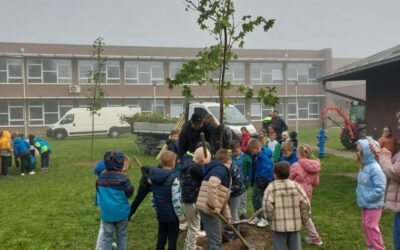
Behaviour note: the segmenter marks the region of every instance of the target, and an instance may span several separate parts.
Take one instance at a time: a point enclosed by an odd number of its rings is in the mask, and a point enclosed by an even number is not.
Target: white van
[[[245,126],[253,138],[257,136],[257,132],[255,128],[237,108],[233,105],[226,105],[224,108],[224,125],[229,127],[235,134],[235,135],[240,137],[241,133],[240,129]],[[205,114],[209,114],[213,115],[218,125],[219,125],[220,111],[220,104],[216,102],[197,102],[189,104],[189,108],[188,119],[195,113],[201,115],[203,118]]]
[[[68,136],[82,136],[91,135],[92,129],[92,117],[90,111],[85,108],[71,108],[57,123],[50,125],[47,129],[47,137],[54,137],[57,139],[62,139]],[[120,116],[132,116],[137,113],[141,112],[140,107],[135,107],[133,108],[120,106],[122,107],[103,107],[95,117],[94,122],[94,134],[99,135],[107,134],[111,137],[116,137],[120,134],[130,132],[130,124],[122,121]]]

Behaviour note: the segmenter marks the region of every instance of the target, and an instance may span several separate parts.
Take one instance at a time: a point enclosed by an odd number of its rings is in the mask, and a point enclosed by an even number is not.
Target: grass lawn
[[[0,215],[0,249],[94,249],[100,222],[99,214],[94,205],[95,183],[96,178],[92,172],[93,167],[90,163],[90,139],[67,139],[60,141],[49,140],[53,149],[50,161],[50,170],[46,172],[37,171],[37,175],[21,177],[15,167],[11,168],[12,180],[0,180],[0,200],[1,204]],[[324,245],[318,249],[365,249],[361,227],[361,210],[356,206],[355,195],[357,166],[354,162],[333,156],[329,156],[323,159],[323,169],[321,175],[321,186],[315,190],[313,205],[313,219],[323,239]],[[155,249],[157,229],[157,224],[154,211],[147,200],[141,206],[129,226],[129,249]],[[96,138],[95,145],[95,158],[100,160],[105,151],[111,149],[119,149],[129,155],[138,154],[137,147],[133,145],[134,137],[129,135],[117,139],[101,138]],[[391,235],[391,222],[393,215],[384,211],[381,222],[381,228],[387,249],[393,249]],[[139,169],[134,165],[128,172],[137,190],[140,174]],[[143,164],[155,164],[154,158],[146,156],[138,155]],[[303,245],[305,249],[316,249],[316,247]],[[253,211],[249,202],[249,214]],[[302,131],[300,139],[307,133]],[[310,129],[309,134],[316,132]],[[329,133],[331,141],[333,135]]]
[[[346,149],[345,149],[343,145],[342,145],[339,137],[341,132],[341,128],[337,127],[326,128],[326,130],[328,138],[325,145],[328,148],[344,151],[350,151]],[[320,133],[319,132],[320,128],[300,128],[298,138],[299,142],[303,142],[312,145],[318,145],[318,140],[316,136]]]

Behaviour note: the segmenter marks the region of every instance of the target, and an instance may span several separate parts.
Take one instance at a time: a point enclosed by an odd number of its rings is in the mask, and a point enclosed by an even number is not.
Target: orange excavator
[[[336,107],[328,107],[323,110],[321,117],[322,121],[330,120],[336,125],[342,128],[342,133],[341,131],[340,138],[341,142],[346,149],[352,149],[356,148],[356,143],[358,139],[365,137],[365,130],[366,126],[365,121],[365,107],[364,103],[360,103],[356,101],[352,101],[350,111],[350,118],[340,109]],[[339,124],[338,122],[332,119],[329,115],[330,112],[336,112],[344,121],[344,125]]]

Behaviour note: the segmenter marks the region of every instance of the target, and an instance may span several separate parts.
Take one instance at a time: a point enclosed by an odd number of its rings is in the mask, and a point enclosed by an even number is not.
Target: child
[[[242,127],[241,130],[240,144],[241,150],[243,153],[247,153],[247,145],[249,141],[251,138],[251,136],[246,127]]]
[[[267,147],[271,150],[272,154],[273,155],[274,155],[275,149],[279,143],[278,142],[276,139],[276,133],[274,132],[270,133],[269,134],[269,139],[268,137]]]
[[[5,130],[1,132],[0,133],[0,147],[1,167],[1,176],[6,179],[11,178],[8,174],[8,169],[11,165],[12,159],[12,154],[13,152],[11,144],[12,144],[11,137],[9,131]]]
[[[211,156],[210,151],[206,149],[207,158],[205,158],[203,147],[200,147],[195,150],[193,157],[193,160],[184,161],[180,169],[183,174],[182,199],[182,203],[185,214],[185,217],[188,224],[188,228],[185,241],[184,250],[196,250],[196,246],[197,238],[199,234],[200,230],[200,216],[196,208],[196,203],[201,184],[203,179],[203,175],[202,168],[204,165],[209,164],[211,160]]]
[[[265,146],[267,142],[267,135],[266,130],[265,132],[262,128],[259,132],[259,142],[263,145],[261,146]]]
[[[185,222],[183,210],[180,200],[181,199],[179,175],[179,171],[173,171],[176,161],[176,154],[167,150],[162,153],[160,157],[160,162],[161,168],[151,168],[149,176],[152,187],[154,205],[156,209],[157,219],[159,223],[158,231],[157,250],[164,250],[168,238],[168,250],[175,250],[177,247],[177,242],[179,231],[179,224]]]
[[[43,139],[39,137],[35,137],[34,135],[29,135],[29,140],[34,146],[37,149],[41,156],[41,166],[42,170],[48,170],[49,166],[49,162],[50,158],[51,148],[48,142]]]
[[[177,154],[179,153],[179,143],[178,141],[179,137],[179,133],[180,133],[179,129],[175,129],[171,131],[169,137],[166,142],[167,147],[167,151],[168,150]]]
[[[282,155],[279,160],[282,161],[286,161],[291,165],[292,165],[298,161],[297,156],[297,154],[293,147],[293,144],[290,142],[283,142],[282,145],[281,149]]]
[[[300,144],[297,151],[298,162],[294,163],[290,172],[289,179],[294,181],[301,185],[305,192],[311,204],[312,198],[313,187],[319,185],[319,174],[321,167],[319,160],[312,159],[312,152],[310,147],[306,145]],[[305,238],[305,241],[309,244],[317,245],[319,246],[323,244],[319,234],[316,230],[313,222],[310,217],[306,225],[308,233],[308,237]]]
[[[292,143],[295,150],[297,149],[298,143],[297,136],[298,136],[297,132],[293,131],[289,133],[289,141]]]
[[[230,191],[229,205],[232,218],[232,221],[235,222],[239,221],[239,217],[240,203],[242,195],[245,192],[246,188],[244,184],[244,180],[241,174],[240,173],[238,166],[236,164],[232,164],[230,168],[230,172],[232,180]]]
[[[122,171],[124,163],[124,156],[121,152],[115,151],[110,151],[105,153],[104,158],[105,171],[101,173],[96,182],[97,199],[101,214],[101,224],[100,226],[98,243],[95,249],[111,249],[113,241],[114,230],[116,230],[117,243],[118,249],[127,249],[127,231],[129,211],[130,209],[128,198],[132,196],[134,190],[129,178]]]
[[[21,176],[25,176],[25,173],[29,173],[30,175],[34,175],[35,173],[32,169],[32,165],[30,156],[29,145],[24,139],[24,137],[22,133],[21,135],[17,136],[14,141],[13,149],[16,155],[20,158],[21,172]]]
[[[284,142],[290,141],[289,135],[287,131],[283,131],[281,135],[281,141],[280,141],[282,145]]]
[[[362,139],[357,141],[358,159],[361,167],[358,175],[357,195],[357,202],[359,207],[362,208],[362,225],[366,244],[368,249],[381,250],[385,249],[382,239],[379,224],[380,219],[384,205],[384,198],[386,183],[386,178],[380,166],[375,159],[374,155],[370,150],[368,140]]]
[[[251,139],[248,145],[248,149],[251,154],[254,158],[250,175],[250,183],[253,188],[253,195],[252,199],[254,210],[256,211],[262,208],[262,202],[264,191],[273,179],[273,163],[271,160],[272,152],[267,148],[262,146],[260,142],[256,139]],[[262,217],[264,216],[260,215],[250,222],[250,224],[256,224],[260,227],[264,227],[268,225],[267,221]]]
[[[395,151],[395,147],[397,143],[397,141],[392,135],[392,130],[390,126],[385,126],[383,129],[383,133],[381,137],[380,139],[379,137],[379,142],[380,148],[387,148],[394,156]]]
[[[290,172],[290,165],[286,162],[282,161],[275,164],[274,169],[274,181],[270,183],[265,192],[263,199],[263,203],[264,211],[268,220],[271,225],[272,235],[273,249],[294,249],[301,249],[301,236],[300,232],[302,228],[302,224],[305,225],[309,218],[310,208],[310,204],[305,192],[300,185],[295,182],[288,179]]]
[[[239,217],[241,219],[245,219],[246,214],[247,198],[247,190],[249,185],[249,181],[248,179],[251,169],[251,158],[246,154],[241,151],[240,143],[237,141],[232,141],[231,143],[232,157],[231,155],[232,164],[237,166],[241,177],[245,187],[244,191],[240,198],[240,202]],[[246,148],[247,150],[247,145]]]
[[[204,178],[200,188],[200,190],[196,204],[197,209],[200,211],[201,218],[207,235],[207,250],[220,250],[222,242],[221,235],[221,224],[217,214],[221,214],[223,216],[230,222],[231,218],[229,207],[227,203],[229,199],[229,187],[231,180],[230,175],[231,157],[228,151],[224,149],[221,149],[216,152],[215,159],[217,159],[213,161],[204,168]]]

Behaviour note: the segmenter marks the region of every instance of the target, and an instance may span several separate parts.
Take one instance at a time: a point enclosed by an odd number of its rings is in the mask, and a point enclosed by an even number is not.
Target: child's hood
[[[265,147],[262,147],[261,152],[260,153],[267,156],[267,157],[271,157],[272,156],[272,152],[269,148]]]
[[[2,137],[0,139],[5,138],[10,139],[11,136],[9,131],[5,130],[4,130],[2,134]]]
[[[169,175],[173,173],[173,172],[174,171],[161,168],[156,167],[150,169],[150,174],[149,176],[152,183],[157,184],[161,184],[166,180]]]
[[[303,159],[298,160],[298,164],[300,164],[300,165],[307,173],[311,174],[315,174],[319,172],[320,172],[321,166],[320,162],[317,160],[310,159],[306,158],[301,158]]]
[[[361,139],[356,142],[361,146],[361,149],[363,157],[363,164],[366,165],[373,163],[377,163],[377,162],[374,155],[371,151],[369,147],[369,143],[367,139]],[[380,145],[376,142],[375,140],[376,145]]]

